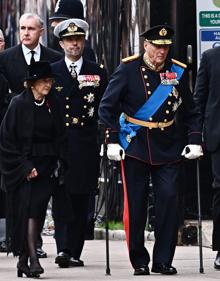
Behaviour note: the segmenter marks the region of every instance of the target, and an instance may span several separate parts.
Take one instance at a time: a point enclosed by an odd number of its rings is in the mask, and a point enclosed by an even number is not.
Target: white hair
[[[24,13],[20,18],[19,23],[22,21],[20,20],[33,18],[37,20],[41,28],[42,27],[44,26],[44,22],[40,16],[36,14],[32,13]]]

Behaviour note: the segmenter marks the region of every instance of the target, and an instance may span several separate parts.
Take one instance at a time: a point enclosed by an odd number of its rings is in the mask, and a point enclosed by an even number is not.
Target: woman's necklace
[[[36,106],[42,106],[43,105],[45,101],[45,97],[43,97],[42,101],[39,103],[35,101],[34,102]]]

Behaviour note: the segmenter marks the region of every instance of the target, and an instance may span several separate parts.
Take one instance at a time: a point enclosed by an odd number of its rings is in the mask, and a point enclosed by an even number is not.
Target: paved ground
[[[45,268],[45,272],[42,276],[41,279],[52,281],[54,280],[65,281],[73,280],[78,281],[91,281],[108,280],[112,281],[133,280],[151,280],[155,281],[160,280],[185,280],[189,281],[202,280],[220,280],[220,271],[213,270],[213,263],[215,255],[210,248],[204,247],[203,249],[204,261],[204,274],[199,274],[199,250],[197,246],[178,246],[173,264],[178,270],[178,275],[172,276],[167,276],[155,274],[151,274],[150,276],[133,276],[133,270],[130,265],[128,258],[127,250],[125,241],[110,241],[110,265],[111,275],[106,277],[105,246],[105,240],[100,240],[86,241],[85,247],[82,257],[85,263],[85,268],[75,268],[61,269],[57,267],[54,262],[55,256],[56,254],[54,240],[51,236],[44,236],[44,248],[48,253],[48,259],[41,259],[41,265]],[[10,255],[7,257],[5,253],[0,253],[0,280],[9,281],[19,280],[16,276],[16,265],[17,259]],[[151,253],[152,251],[153,242],[147,241],[146,245]]]

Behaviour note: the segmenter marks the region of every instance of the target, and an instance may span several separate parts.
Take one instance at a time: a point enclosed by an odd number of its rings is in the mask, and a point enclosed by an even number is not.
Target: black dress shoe
[[[84,262],[83,261],[79,259],[74,259],[72,256],[69,261],[69,266],[74,267],[79,267],[82,266],[80,267],[84,266]]]
[[[26,254],[22,254],[24,255],[19,256],[19,260],[17,264],[17,277],[23,277],[23,273],[24,275],[25,273],[26,277],[31,277],[29,265],[28,267],[28,255]]]
[[[44,270],[42,266],[41,266],[38,258],[31,258],[30,256],[30,273],[32,277],[39,277],[39,275],[44,273]]]
[[[214,262],[214,268],[218,270],[220,270],[220,250],[217,254],[216,258]]]
[[[70,267],[69,266],[70,257],[67,253],[63,252],[60,252],[55,259],[55,263],[59,265],[59,267],[64,268]]]
[[[37,248],[36,251],[38,259],[39,258],[47,258],[47,253],[41,248]]]
[[[134,273],[134,275],[149,275],[150,274],[148,266],[144,266],[144,267],[135,268]]]
[[[175,267],[166,265],[167,264],[159,263],[155,263],[157,264],[153,264],[152,269],[151,271],[155,273],[160,273],[166,275],[172,275],[177,274],[177,271]]]

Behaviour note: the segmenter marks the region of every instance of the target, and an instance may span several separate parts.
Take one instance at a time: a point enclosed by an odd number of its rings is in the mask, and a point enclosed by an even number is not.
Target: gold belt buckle
[[[73,124],[77,124],[79,122],[79,118],[73,117],[71,117],[71,123]]]
[[[165,126],[163,125],[166,125],[162,122],[158,122],[157,124],[157,128],[164,128]]]

